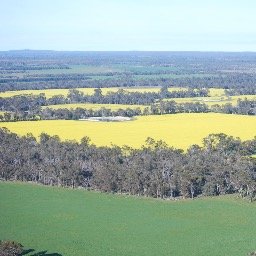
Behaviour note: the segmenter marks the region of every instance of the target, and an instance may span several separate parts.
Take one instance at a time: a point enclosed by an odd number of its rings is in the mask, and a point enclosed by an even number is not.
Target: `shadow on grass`
[[[47,253],[47,250],[38,252],[35,252],[35,249],[27,249],[23,250],[23,251],[21,255],[34,256],[62,256],[62,254],[56,253]]]

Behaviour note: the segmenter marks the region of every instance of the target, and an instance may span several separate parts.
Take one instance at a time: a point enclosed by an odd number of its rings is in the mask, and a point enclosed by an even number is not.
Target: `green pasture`
[[[33,254],[37,255],[55,255],[53,253],[58,253],[64,256],[82,255],[87,256],[128,256],[132,255],[147,256],[171,256],[233,256],[245,256],[249,252],[256,249],[256,239],[255,235],[256,225],[256,204],[238,199],[235,195],[210,198],[203,198],[194,200],[168,201],[162,201],[154,199],[100,193],[51,187],[45,187],[37,185],[0,182],[0,239],[9,239],[21,242],[26,248],[36,250],[28,255],[38,252],[47,251],[47,254]]]

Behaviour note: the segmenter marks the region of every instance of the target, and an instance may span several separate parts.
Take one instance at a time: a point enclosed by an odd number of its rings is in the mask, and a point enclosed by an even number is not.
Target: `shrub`
[[[23,251],[23,246],[20,244],[14,241],[0,241],[0,256],[20,256]]]

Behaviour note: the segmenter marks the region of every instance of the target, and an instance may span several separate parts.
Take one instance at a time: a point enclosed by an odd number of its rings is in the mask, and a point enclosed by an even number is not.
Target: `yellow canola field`
[[[210,88],[209,91],[209,96],[212,97],[218,97],[225,96],[225,89],[214,88]]]
[[[114,104],[99,104],[81,103],[76,103],[74,104],[65,104],[51,105],[43,107],[43,109],[48,108],[55,109],[53,110],[60,109],[74,109],[79,108],[97,110],[103,108],[114,110],[114,111],[120,109],[129,109],[127,108],[134,109],[139,108],[143,111],[147,106],[143,105],[132,105]]]
[[[138,148],[144,143],[147,137],[151,137],[158,140],[162,139],[170,145],[176,148],[186,149],[193,144],[201,144],[203,138],[212,133],[225,133],[235,137],[239,137],[243,140],[252,139],[256,134],[256,116],[231,115],[212,113],[201,113],[199,114],[180,114],[170,115],[148,116],[139,116],[135,121],[117,122],[101,122],[79,121],[64,120],[42,121],[30,121],[18,122],[0,123],[0,127],[6,127],[12,131],[21,135],[31,133],[38,137],[40,133],[45,132],[51,135],[59,135],[61,139],[75,140],[79,141],[82,137],[87,136],[91,138],[91,142],[99,146],[106,145],[110,147],[111,143],[122,146],[127,145]]]
[[[38,95],[41,93],[45,93],[46,97],[50,98],[56,95],[60,95],[67,96],[69,89],[46,89],[42,90],[30,90],[10,91],[2,92],[0,93],[0,97],[11,97],[19,95],[26,95],[30,94],[34,95]],[[124,89],[125,91],[134,92],[159,92],[160,88],[158,87],[146,87],[128,88],[115,87],[111,88],[101,88],[102,92],[105,96],[108,92],[116,92],[120,89]],[[80,91],[81,91],[86,94],[91,95],[94,93],[95,88],[75,88]],[[172,87],[174,88],[169,88],[169,91],[186,90],[188,90],[186,88],[176,87]]]

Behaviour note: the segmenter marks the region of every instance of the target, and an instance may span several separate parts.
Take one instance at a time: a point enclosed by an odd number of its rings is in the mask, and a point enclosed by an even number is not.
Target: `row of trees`
[[[162,87],[159,92],[130,92],[120,88],[117,92],[109,92],[105,95],[102,94],[102,90],[99,88],[94,90],[94,95],[86,95],[82,92],[76,89],[70,89],[67,97],[70,103],[83,103],[87,102],[89,103],[112,104],[141,104],[146,105],[151,104],[158,100],[166,98],[174,98],[197,97],[207,97],[209,92],[208,90],[204,89],[193,89],[172,91],[172,92],[168,91],[168,87]]]
[[[121,108],[117,110],[112,110],[106,107],[101,108],[97,110],[80,108],[72,109],[59,109],[55,110],[50,108],[43,109],[40,113],[40,118],[43,119],[74,119],[72,120],[82,119],[90,117],[100,117],[117,116],[121,116],[130,117],[142,115],[157,115],[164,114],[187,113],[204,113],[209,112],[209,108],[205,104],[197,103],[190,103],[178,104],[173,101],[162,101],[155,104],[151,104],[150,106],[143,109],[138,107],[139,108]]]
[[[246,99],[244,100],[238,99],[237,105],[235,106],[229,103],[226,104],[221,106],[220,105],[216,105],[212,106],[211,110],[214,112],[224,113],[228,114],[232,114],[251,115],[256,115],[256,100],[250,100]]]
[[[225,91],[227,95],[233,96],[234,95],[256,95],[256,88],[255,84],[247,84],[246,86],[240,87],[235,88],[231,89]]]
[[[59,109],[45,108],[40,110],[39,108],[32,109],[29,111],[24,111],[6,112],[0,115],[0,121],[13,121],[34,120],[38,120],[42,119],[47,120],[56,120],[60,119],[71,120],[76,120],[91,117],[121,116],[130,117],[142,115],[156,115],[165,114],[188,113],[206,113],[211,112],[231,114],[256,115],[256,101],[250,100],[244,99],[246,100],[239,100],[237,106],[233,106],[233,105],[229,103],[224,105],[214,105],[210,107],[203,103],[196,102],[194,103],[188,103],[178,104],[174,101],[161,101],[144,108],[126,108],[120,107],[120,109],[114,110],[109,109],[111,108],[104,107],[95,110],[93,109],[76,108],[72,109],[63,108]]]
[[[10,83],[14,83],[18,81],[20,82],[18,83],[25,83],[44,82],[54,82],[66,80],[71,80],[74,82],[76,82],[82,80],[87,80],[91,78],[87,76],[89,75],[81,74],[65,74],[57,75],[49,74],[47,75],[28,75],[22,78],[15,77],[9,76],[10,77],[6,76],[4,78],[0,78],[0,84]],[[34,69],[37,70],[41,70],[39,69]],[[41,69],[44,70],[44,68]],[[46,68],[47,70],[49,69],[47,68]]]
[[[95,147],[86,136],[79,143],[72,141],[61,142],[58,136],[52,137],[46,134],[41,134],[39,142],[30,134],[23,137],[19,137],[5,129],[0,129],[0,178],[6,180],[14,180],[29,181],[49,185],[76,187],[80,186],[89,189],[94,189],[107,192],[127,193],[134,195],[141,195],[160,198],[188,197],[192,198],[202,195],[215,195],[239,192],[243,196],[248,196],[252,201],[256,193],[256,161],[248,156],[256,153],[256,139],[244,142],[224,134],[210,135],[204,139],[202,148],[194,144],[187,152],[169,147],[163,142],[148,138],[145,145],[138,149],[133,149],[125,146],[121,148],[117,146],[107,147]]]
[[[164,102],[162,101],[159,103],[153,104],[143,109],[139,107],[134,109],[135,108],[122,108],[115,110],[105,107],[98,109],[92,109],[76,108],[72,109],[62,108],[59,109],[45,108],[40,111],[22,112],[6,112],[0,115],[0,121],[11,122],[15,121],[44,120],[57,120],[61,119],[70,120],[75,120],[82,119],[90,117],[104,117],[119,116],[130,117],[142,115],[157,115],[164,114],[187,113],[205,113],[209,112],[209,108],[205,104],[197,103],[190,103],[178,104],[173,101],[168,101]]]
[[[57,104],[78,103],[87,103],[110,104],[144,104],[148,105],[153,103],[160,99],[167,98],[200,97],[204,97],[208,96],[208,90],[203,89],[197,90],[193,90],[177,91],[169,92],[167,87],[163,87],[159,92],[129,92],[121,89],[116,92],[109,92],[105,95],[103,95],[101,89],[95,89],[94,94],[90,95],[85,94],[77,89],[70,89],[67,97],[61,95],[57,95],[47,99],[44,93],[37,95],[20,95],[12,97],[0,98],[0,110],[5,111],[34,111],[39,110],[41,106],[53,105]]]

